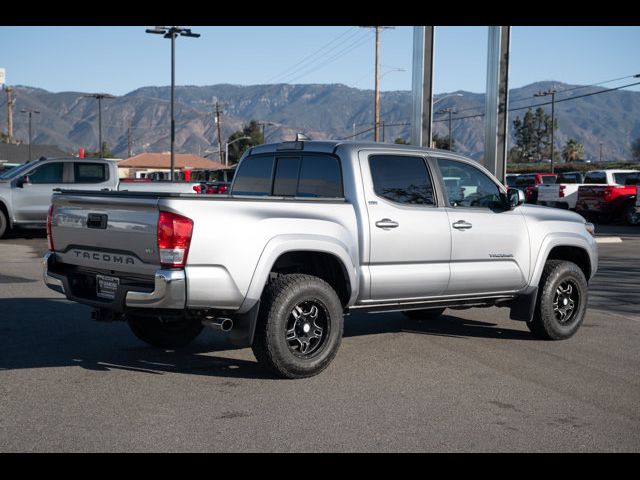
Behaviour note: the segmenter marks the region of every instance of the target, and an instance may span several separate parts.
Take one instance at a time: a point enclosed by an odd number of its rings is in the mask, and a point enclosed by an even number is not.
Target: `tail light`
[[[228,186],[224,185],[220,185],[218,188],[218,189],[217,193],[220,194],[226,193],[228,190]]]
[[[560,198],[564,198],[565,197],[565,193],[564,191],[566,187],[565,185],[560,185],[559,190],[559,196]]]
[[[218,186],[216,185],[208,185],[205,193],[210,194],[214,194],[218,193]]]
[[[160,255],[160,261],[162,266],[171,267],[184,267],[186,263],[190,245],[193,229],[193,221],[190,219],[181,215],[169,212],[161,211],[158,218],[157,233],[158,248]]]
[[[52,235],[52,219],[53,205],[50,205],[47,218],[47,237],[49,250],[52,252],[54,251],[54,245]]]
[[[194,184],[193,189],[196,193],[201,193],[202,190],[200,185],[195,185]]]
[[[533,193],[533,187],[531,186],[527,186],[525,190],[525,195],[527,196],[531,196]]]

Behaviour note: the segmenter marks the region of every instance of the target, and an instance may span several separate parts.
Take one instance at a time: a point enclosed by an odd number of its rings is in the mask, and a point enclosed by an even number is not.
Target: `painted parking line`
[[[621,243],[622,239],[619,237],[596,237],[596,242],[599,243]]]

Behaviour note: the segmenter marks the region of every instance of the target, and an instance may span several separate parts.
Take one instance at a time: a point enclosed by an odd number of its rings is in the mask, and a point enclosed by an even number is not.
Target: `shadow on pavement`
[[[124,322],[100,323],[89,319],[90,308],[60,299],[20,298],[16,299],[0,299],[0,370],[78,366],[89,370],[100,371],[123,370],[153,374],[178,373],[221,377],[270,379],[274,377],[253,361],[216,356],[215,353],[233,350],[224,340],[224,334],[205,329],[202,335],[187,348],[175,351],[153,348],[136,339]],[[345,337],[406,331],[419,334],[458,337],[476,337],[527,340],[535,339],[528,332],[501,328],[492,323],[462,319],[449,314],[435,320],[411,320],[398,313],[369,315],[360,313],[345,317]]]
[[[36,229],[14,229],[6,233],[3,239],[46,239],[47,237],[46,230]]]

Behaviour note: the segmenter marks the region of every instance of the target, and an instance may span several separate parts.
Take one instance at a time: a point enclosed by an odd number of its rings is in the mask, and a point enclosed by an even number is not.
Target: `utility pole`
[[[383,29],[394,28],[392,27],[372,26],[374,27],[363,27],[366,28],[375,28],[375,89],[374,112],[374,141],[379,142],[380,114],[379,89],[379,60],[380,38],[380,30]]]
[[[221,140],[221,129],[220,114],[219,103],[220,102],[216,101],[216,110],[215,115],[216,113],[215,121],[217,125],[217,130],[218,146],[220,163],[223,163],[222,143]]]
[[[127,139],[128,147],[128,158],[131,158],[132,154],[132,145],[131,128],[132,130],[131,124],[131,120],[129,120],[128,127]]]
[[[29,117],[28,138],[29,138],[28,149],[28,160],[26,161],[31,161],[32,159],[31,151],[32,137],[32,113],[39,114],[40,112],[36,110],[31,110],[23,109],[22,108],[21,113],[28,113]]]
[[[550,90],[538,92],[534,94],[534,97],[552,95],[552,104],[551,140],[551,173],[554,173],[554,142],[555,120],[555,95],[558,91],[554,89],[548,89]]]
[[[101,105],[102,99],[111,99],[116,98],[109,94],[89,94],[83,96],[86,97],[94,98],[98,100],[98,111],[99,133],[99,149],[100,157],[101,159],[104,155],[103,143],[102,136],[102,118],[101,114],[102,110],[102,106]]]
[[[13,123],[12,110],[13,102],[12,97],[13,89],[9,86],[6,87],[7,98],[8,128],[8,134],[7,143],[13,143]]]
[[[452,114],[456,114],[457,113],[452,107],[448,107],[450,108],[443,109],[437,112],[439,114],[448,113],[448,128],[449,126],[448,149],[450,151],[452,151],[453,140],[452,133]]]

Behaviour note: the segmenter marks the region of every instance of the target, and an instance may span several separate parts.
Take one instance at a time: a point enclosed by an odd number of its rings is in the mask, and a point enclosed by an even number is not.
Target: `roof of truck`
[[[363,142],[339,140],[305,140],[301,141],[289,141],[264,144],[252,147],[249,152],[253,154],[266,153],[271,153],[277,151],[295,151],[297,150],[327,153],[331,153],[338,147],[343,146],[357,150],[370,148],[375,149],[406,151],[418,151],[434,153],[440,153],[450,155],[456,153],[446,150],[436,149],[404,144],[386,143],[373,142],[369,141]]]

